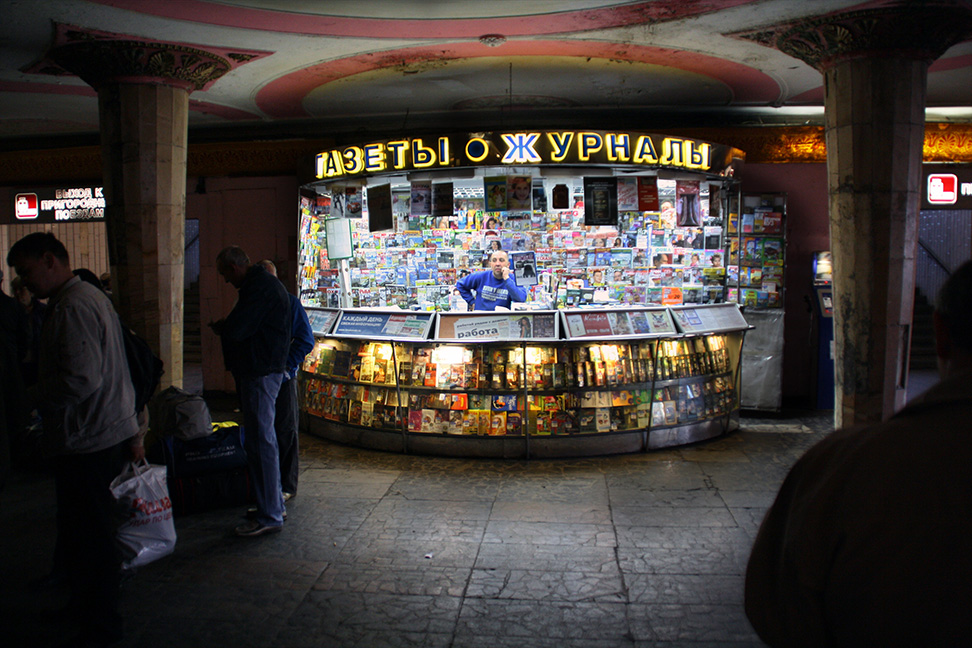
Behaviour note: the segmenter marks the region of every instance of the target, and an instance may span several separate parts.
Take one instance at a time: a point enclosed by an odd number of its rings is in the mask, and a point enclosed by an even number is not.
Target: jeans
[[[298,417],[299,413],[298,390],[297,378],[291,378],[282,383],[276,402],[276,412],[275,427],[279,453],[282,492],[296,494],[298,482],[298,456],[299,452],[298,439]]]
[[[256,494],[257,514],[256,520],[265,526],[282,526],[284,506],[281,490],[279,455],[274,424],[275,416],[275,403],[281,384],[286,376],[281,372],[260,376],[237,375],[236,380],[243,418],[245,445],[249,467]]]

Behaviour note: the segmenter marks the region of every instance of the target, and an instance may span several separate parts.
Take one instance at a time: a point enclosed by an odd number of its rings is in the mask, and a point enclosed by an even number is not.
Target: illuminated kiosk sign
[[[48,188],[21,190],[14,190],[12,208],[10,212],[4,211],[3,221],[9,223],[50,223],[92,221],[103,221],[105,217],[105,200],[102,187],[74,187],[72,188]]]
[[[679,169],[723,175],[735,158],[742,158],[745,154],[731,147],[691,139],[630,132],[588,131],[533,131],[406,138],[333,149],[319,153],[315,158],[316,178],[323,180],[393,172],[457,168],[474,166],[579,164],[588,165],[623,165]]]

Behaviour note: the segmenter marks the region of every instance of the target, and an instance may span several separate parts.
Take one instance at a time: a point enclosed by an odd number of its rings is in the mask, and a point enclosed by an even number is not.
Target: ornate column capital
[[[940,57],[948,48],[972,36],[972,7],[962,0],[929,0],[921,3],[901,1],[894,1],[878,7],[846,12],[838,12],[811,19],[796,21],[730,34],[736,37],[751,40],[799,59],[823,73],[842,60],[860,57],[904,57],[931,62]]]
[[[96,89],[105,83],[118,82],[157,84],[181,88],[189,92],[206,89],[224,75],[239,66],[270,54],[262,51],[206,47],[202,48],[191,44],[147,40],[127,35],[93,30],[62,24],[55,24],[55,41],[43,60],[27,68],[25,72],[59,75],[74,74]]]

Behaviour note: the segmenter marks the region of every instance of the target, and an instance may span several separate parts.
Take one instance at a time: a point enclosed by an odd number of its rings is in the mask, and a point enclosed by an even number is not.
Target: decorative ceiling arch
[[[305,97],[314,90],[333,81],[359,74],[385,68],[400,68],[405,72],[411,65],[420,66],[423,62],[488,57],[548,57],[555,56],[605,59],[662,66],[702,75],[723,83],[730,91],[735,104],[775,102],[780,98],[781,90],[777,82],[768,75],[742,64],[693,52],[656,47],[589,41],[560,41],[530,40],[508,42],[497,48],[489,48],[477,42],[407,48],[370,53],[319,63],[280,77],[261,88],[256,95],[256,103],[260,109],[272,118],[296,118],[309,116],[302,104]]]
[[[402,18],[390,13],[388,17],[376,18],[328,14],[327,10],[333,3],[316,2],[320,10],[312,11],[314,5],[304,5],[301,11],[253,7],[254,2],[213,2],[205,0],[169,0],[161,2],[146,2],[142,0],[90,0],[93,2],[148,15],[227,27],[320,36],[409,39],[448,39],[477,38],[486,34],[501,34],[508,37],[561,34],[671,21],[701,15],[751,3],[751,0],[655,0],[636,2],[599,2],[588,8],[563,11],[531,11],[529,2],[517,2],[518,15],[496,16],[498,2],[470,2],[463,5],[476,10],[460,18]],[[274,3],[264,2],[270,8]]]

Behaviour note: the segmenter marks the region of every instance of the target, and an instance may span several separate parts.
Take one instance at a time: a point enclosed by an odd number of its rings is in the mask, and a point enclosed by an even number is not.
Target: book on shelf
[[[349,351],[337,350],[334,354],[334,361],[331,372],[331,375],[338,377],[348,377],[351,363],[351,354]]]
[[[755,212],[747,212],[742,214],[740,221],[740,229],[741,233],[746,234],[754,233],[755,217]]]
[[[475,435],[479,434],[479,412],[475,410],[467,410],[462,412],[462,422],[461,427],[463,435]]]
[[[491,436],[498,436],[506,434],[506,422],[507,412],[503,411],[492,411],[489,416],[489,423],[488,434]]]
[[[523,432],[523,418],[521,412],[511,411],[506,413],[506,435],[521,435]]]
[[[357,380],[364,382],[372,382],[374,375],[375,365],[374,358],[370,355],[366,355],[361,357],[358,363],[359,373]],[[352,372],[354,370],[352,366]],[[379,382],[376,379],[375,382]]]
[[[763,213],[763,225],[762,232],[766,234],[782,234],[782,213],[780,212],[771,211]]]
[[[763,240],[762,259],[763,265],[783,266],[784,249],[783,240],[779,238],[767,238]]]
[[[424,385],[428,387],[435,387],[437,383],[436,370],[436,364],[431,362],[425,363],[424,380]]]
[[[362,416],[362,401],[352,401],[349,408],[348,422],[351,424],[360,425]]]
[[[612,430],[611,415],[611,408],[596,408],[595,413],[595,428],[597,432],[606,432]]]
[[[451,417],[450,412],[446,410],[437,409],[433,410],[435,413],[434,432],[440,434],[448,434]]]
[[[584,408],[579,410],[578,411],[578,428],[581,433],[589,433],[597,431],[597,423],[596,408]]]

